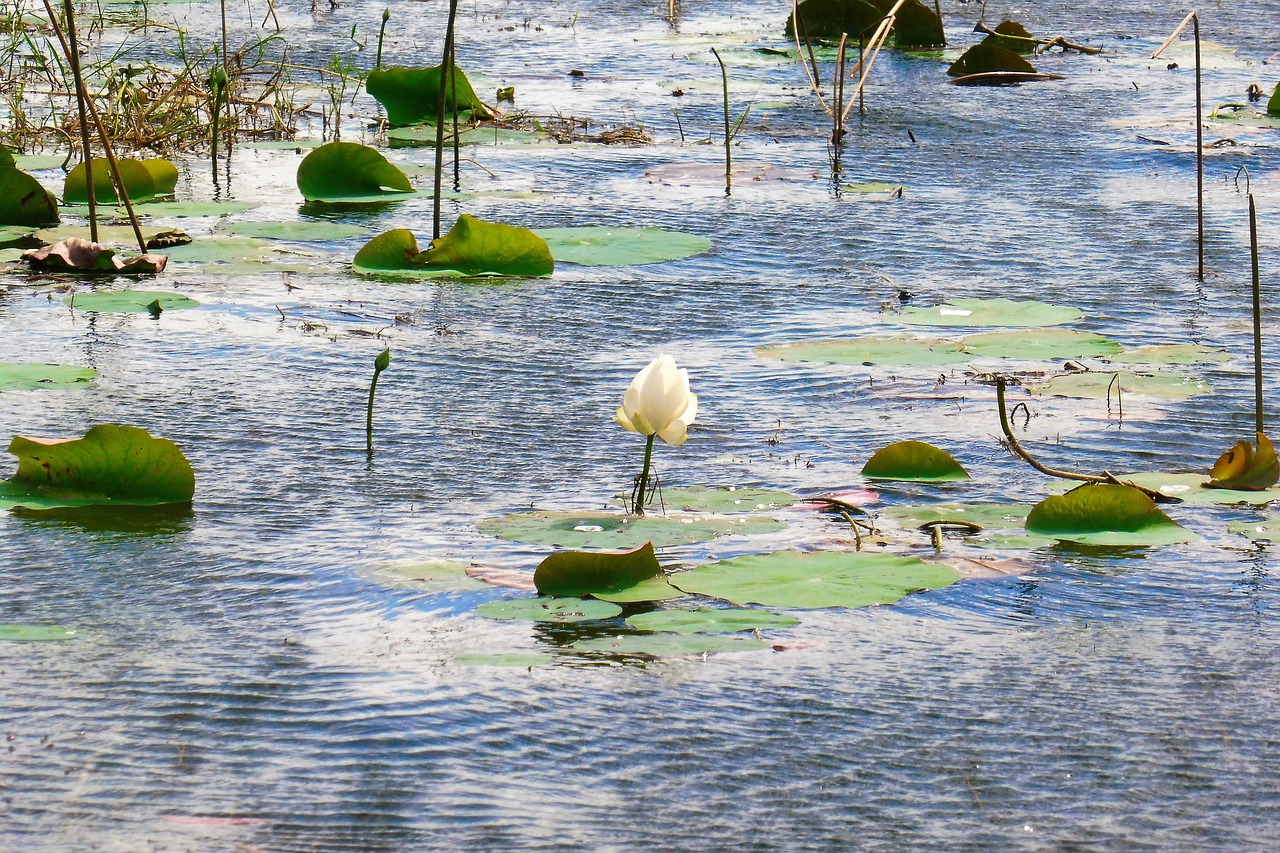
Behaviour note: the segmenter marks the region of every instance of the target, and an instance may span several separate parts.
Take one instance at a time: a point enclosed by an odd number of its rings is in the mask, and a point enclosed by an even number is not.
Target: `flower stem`
[[[375,368],[370,387],[367,409],[366,432],[366,443],[367,453],[373,455],[373,425],[375,393],[380,374],[390,366],[390,351],[388,347],[375,358]]]
[[[651,434],[646,437],[646,445],[642,469],[635,493],[634,514],[643,515],[647,497],[647,488],[649,480],[652,454],[655,436]]]

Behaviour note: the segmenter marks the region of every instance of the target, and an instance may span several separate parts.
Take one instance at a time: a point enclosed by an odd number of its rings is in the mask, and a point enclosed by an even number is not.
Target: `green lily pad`
[[[900,335],[896,336],[870,336],[855,338],[812,340],[788,344],[757,347],[756,353],[763,357],[792,361],[802,361],[871,366],[914,366],[927,367],[963,363],[975,358],[973,354],[961,351],[959,344],[955,342]]]
[[[0,362],[0,391],[27,390],[56,390],[85,387],[99,374],[95,369],[70,365]]]
[[[99,224],[97,231],[99,245],[117,247],[136,252],[138,248],[137,238],[131,226]],[[41,229],[35,235],[46,243],[54,243],[75,238],[91,240],[91,229],[86,225],[61,224],[55,227]],[[163,232],[173,230],[168,227],[152,224],[142,224],[140,228],[144,241],[151,240]]]
[[[437,122],[440,116],[440,93],[444,65],[418,68],[394,67],[370,71],[365,80],[366,91],[386,109],[388,121],[391,125],[410,125],[426,121]],[[476,95],[465,73],[455,65],[451,65],[452,71],[445,83],[445,118],[450,121],[454,114],[465,111],[479,119],[490,119],[492,115]]]
[[[393,229],[375,236],[356,253],[353,260],[353,268],[359,271],[368,272],[411,270],[417,269],[410,259],[420,254],[416,236],[408,229]]]
[[[1026,528],[1029,532],[1084,544],[1111,546],[1144,546],[1190,542],[1200,537],[1178,524],[1157,507],[1153,501],[1139,490],[1126,486],[1098,483],[1087,483],[1066,493],[1049,497],[1034,506],[1027,517]]]
[[[1055,326],[1076,321],[1084,315],[1077,309],[1030,300],[1018,301],[1001,298],[986,299],[970,298],[959,298],[931,307],[907,307],[894,318],[899,322],[912,325],[951,326],[991,326],[1024,327]]]
[[[631,587],[615,592],[597,592],[592,595],[600,599],[620,604],[627,603],[664,601],[682,597],[686,594],[676,589],[669,584],[665,575],[660,575],[642,581]]]
[[[1268,517],[1258,521],[1243,521],[1239,520],[1228,522],[1227,527],[1229,531],[1246,537],[1253,541],[1263,543],[1273,543],[1280,542],[1280,518]]]
[[[116,158],[126,193],[131,201],[145,201],[160,195],[168,195],[174,191],[178,175],[176,167],[169,161],[158,158],[142,160],[131,158]],[[106,158],[94,158],[92,162],[95,200],[101,203],[115,203],[119,201],[111,176],[110,166]],[[63,190],[63,200],[69,204],[88,204],[88,190],[85,163],[79,163],[66,177]]]
[[[708,541],[718,536],[731,534],[748,535],[776,532],[786,525],[773,519],[748,516],[722,517],[700,515],[636,516],[617,513],[536,511],[483,520],[477,524],[481,532],[508,540],[564,548],[597,548],[618,550],[638,547],[649,541],[659,547]]]
[[[739,512],[762,512],[791,506],[798,499],[789,493],[761,488],[751,488],[694,486],[682,489],[663,489],[662,494],[663,505],[684,512],[725,514]]]
[[[38,642],[61,641],[79,639],[79,633],[74,629],[53,625],[13,624],[0,624],[0,642]]]
[[[575,598],[558,598],[539,597],[510,599],[485,603],[476,608],[477,615],[493,619],[564,623],[610,619],[623,613],[621,607],[606,601]]]
[[[1036,69],[1020,54],[998,44],[985,41],[970,48],[948,68],[947,72],[950,76],[957,77],[998,72],[1008,72],[1032,74],[1036,73]]]
[[[1239,490],[1216,488],[1207,488],[1203,485],[1211,478],[1207,473],[1183,473],[1139,472],[1116,475],[1118,479],[1129,481],[1192,504],[1230,504],[1245,503],[1260,505],[1280,499],[1280,487],[1258,490]]]
[[[554,272],[554,260],[546,242],[529,229],[477,219],[462,213],[448,232],[433,242],[429,248],[409,260],[416,266],[454,271],[467,276],[482,275],[547,276]]]
[[[961,574],[949,566],[928,564],[916,558],[885,553],[832,551],[809,552],[781,551],[763,555],[749,555],[697,568],[671,578],[670,582],[682,591],[715,597],[737,604],[758,604],[771,607],[800,608],[859,607],[896,602],[912,592],[945,587],[961,579]]]
[[[381,584],[401,588],[419,590],[434,593],[446,593],[488,588],[488,584],[466,574],[470,564],[464,561],[437,558],[400,561],[373,565],[367,571],[367,576]]]
[[[1025,329],[989,332],[966,337],[961,342],[962,348],[979,356],[1024,359],[1063,359],[1110,355],[1120,352],[1122,348],[1118,343],[1095,333],[1066,329],[1048,328],[1044,329]]]
[[[57,154],[14,154],[11,165],[26,171],[37,171],[57,169],[61,169],[67,159],[65,155]]]
[[[1267,103],[1267,111],[1268,115],[1280,117],[1280,85],[1277,85]]]
[[[879,513],[905,527],[918,527],[930,523],[945,521],[959,521],[977,525],[985,529],[1022,529],[1027,515],[1030,509],[1029,505],[991,503],[945,503],[928,505],[887,507]]]
[[[99,425],[90,429],[83,438],[70,440],[38,440],[16,436],[7,449],[19,459],[18,469],[13,478],[0,482],[0,509],[19,507],[42,509],[103,505],[128,505],[147,506],[190,503],[194,495],[195,479],[191,466],[179,448],[170,440],[153,438],[147,431],[136,427],[116,425]]]
[[[454,663],[463,666],[478,666],[505,667],[526,669],[534,667],[545,666],[554,663],[554,657],[546,654],[513,652],[506,653],[476,654],[461,655],[454,659]]]
[[[312,150],[299,165],[297,172],[297,187],[307,201],[354,203],[370,200],[383,201],[407,197],[415,192],[407,177],[373,148],[356,143],[331,142]]]
[[[1135,395],[1167,400],[1181,400],[1194,396],[1212,393],[1211,385],[1203,379],[1166,373],[1154,373],[1144,374],[1121,371],[1117,373],[1093,371],[1059,375],[1046,382],[1029,384],[1025,387],[1033,394],[1062,396],[1071,398],[1106,399],[1109,393],[1114,394],[1113,377],[1118,376],[1116,383],[1124,395]]]
[[[967,472],[948,452],[923,441],[908,440],[895,443],[878,450],[864,465],[861,474],[870,479],[922,482],[955,481],[971,479]]]
[[[1110,363],[1161,365],[1218,364],[1228,362],[1232,356],[1229,352],[1199,345],[1180,344],[1176,345],[1149,346],[1131,350],[1126,350],[1113,355],[1104,356],[1104,360]]]
[[[571,646],[575,651],[603,653],[624,656],[637,656],[649,658],[701,656],[715,654],[763,650],[770,647],[767,642],[753,638],[697,634],[651,634],[639,635],[630,634],[611,637],[604,637],[578,641]]]
[[[693,610],[663,609],[637,614],[627,618],[626,623],[636,630],[685,634],[723,634],[762,629],[791,627],[800,624],[800,620],[792,616],[758,609],[701,607]]]
[[[459,126],[458,143],[464,145],[530,144],[546,140],[546,135],[537,132],[510,128]],[[387,139],[396,147],[410,147],[414,145],[435,146],[437,131],[435,124],[415,124],[410,126],[390,128],[386,133]],[[446,125],[444,136],[444,144],[451,147],[453,140],[452,128]]]
[[[164,250],[172,262],[212,264],[255,262],[263,262],[279,255],[273,255],[271,245],[253,238],[234,236],[232,237],[206,237],[196,240],[189,244],[171,247]]]
[[[159,291],[120,290],[91,293],[78,293],[64,299],[65,303],[81,310],[104,313],[154,313],[157,302],[162,311],[176,310],[198,306],[200,302],[182,294]]]
[[[141,212],[150,217],[191,218],[218,217],[242,213],[257,208],[257,204],[245,202],[227,201],[216,202],[212,201],[175,201],[171,202],[155,202],[150,204]],[[121,216],[125,215],[122,211]]]
[[[900,198],[904,191],[903,185],[878,181],[868,181],[854,184],[843,184],[840,188],[843,193],[857,195],[889,195]]]
[[[617,228],[596,226],[588,227],[538,229],[535,233],[546,241],[554,258],[559,261],[582,265],[605,266],[643,265],[685,258],[707,251],[713,242],[705,237],[687,233],[668,231],[655,227],[637,228]]]
[[[280,221],[278,222],[240,222],[227,224],[222,230],[229,233],[247,237],[306,242],[334,242],[360,236],[366,233],[366,229],[338,222],[316,221]]]
[[[542,560],[534,572],[534,583],[539,593],[547,595],[580,597],[587,594],[621,592],[662,572],[651,543],[647,542],[639,548],[623,552],[600,552],[566,551],[555,553]]]
[[[14,168],[0,168],[0,225],[40,226],[59,221],[58,206],[53,194],[48,191],[32,176]]]

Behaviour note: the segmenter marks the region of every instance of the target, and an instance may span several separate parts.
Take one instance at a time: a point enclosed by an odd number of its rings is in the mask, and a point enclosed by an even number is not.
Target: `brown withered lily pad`
[[[163,270],[167,262],[167,256],[149,253],[134,257],[122,258],[117,256],[116,250],[78,237],[72,237],[42,248],[25,251],[21,257],[33,270],[62,273],[156,274]]]

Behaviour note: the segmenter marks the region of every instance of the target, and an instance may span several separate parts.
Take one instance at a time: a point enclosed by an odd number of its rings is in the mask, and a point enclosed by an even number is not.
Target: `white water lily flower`
[[[638,373],[624,394],[623,404],[616,412],[615,421],[625,429],[647,436],[656,435],[669,445],[681,445],[687,438],[687,428],[695,419],[697,412],[697,397],[690,392],[688,375],[686,369],[677,369],[675,361],[670,355],[660,355]]]

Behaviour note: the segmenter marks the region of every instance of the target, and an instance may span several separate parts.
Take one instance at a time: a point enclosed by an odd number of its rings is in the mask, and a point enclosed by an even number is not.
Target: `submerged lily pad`
[[[1027,389],[1033,394],[1062,396],[1071,398],[1104,399],[1114,392],[1117,385],[1125,396],[1130,394],[1168,400],[1181,400],[1194,396],[1212,393],[1212,388],[1207,381],[1197,378],[1165,373],[1142,374],[1123,371],[1117,373],[1093,371],[1062,375],[1041,383],[1028,384]]]
[[[721,535],[735,534],[746,535],[776,532],[785,526],[774,519],[748,516],[722,517],[698,515],[639,516],[600,512],[569,512],[537,511],[484,520],[477,524],[481,532],[514,541],[563,548],[590,548],[619,549],[636,548],[649,541],[659,547],[707,541]]]
[[[899,335],[805,341],[789,344],[757,347],[756,352],[760,356],[788,361],[802,361],[871,366],[937,366],[967,362],[975,356],[962,351],[956,342]]]
[[[366,229],[360,227],[337,222],[317,221],[279,221],[275,222],[244,222],[230,223],[222,229],[229,233],[247,237],[306,242],[333,242],[360,236],[366,233]]]
[[[949,453],[927,442],[909,440],[895,443],[878,450],[865,464],[860,474],[870,479],[922,482],[953,481],[970,479],[970,475]]]
[[[639,228],[618,228],[597,226],[589,227],[538,229],[535,233],[546,241],[554,258],[559,261],[582,265],[605,266],[621,266],[649,264],[689,257],[707,251],[713,242],[705,237],[687,233],[668,231],[655,227]]]
[[[575,598],[560,598],[538,597],[512,599],[488,602],[477,607],[475,611],[477,615],[500,620],[515,620],[560,623],[570,623],[609,619],[622,614],[622,607],[606,601]]]
[[[742,488],[728,487],[716,488],[700,486],[681,489],[664,489],[661,494],[663,505],[686,512],[707,513],[761,512],[790,506],[798,499],[789,493],[761,488]]]
[[[1112,363],[1163,365],[1216,364],[1231,360],[1231,354],[1225,351],[1199,345],[1185,344],[1176,345],[1148,346],[1132,350],[1126,350],[1113,355],[1106,356],[1103,360]]]
[[[981,356],[1017,359],[1063,359],[1112,355],[1121,351],[1121,345],[1101,335],[1090,332],[1056,328],[1041,329],[1024,329],[992,332],[968,336],[960,342],[965,350]]]
[[[832,551],[809,552],[781,551],[763,555],[748,555],[694,569],[669,579],[673,585],[687,592],[706,595],[736,603],[792,608],[859,607],[896,602],[912,592],[945,587],[961,579],[961,574],[952,567],[925,563],[917,558],[884,553]]]
[[[652,543],[647,542],[639,548],[623,552],[564,551],[553,554],[541,561],[534,573],[534,582],[538,592],[544,595],[577,596],[599,593],[618,593],[656,576],[662,571],[656,557]]]
[[[637,614],[627,618],[626,623],[636,630],[685,634],[722,634],[763,629],[791,627],[800,624],[800,620],[792,616],[759,609],[703,607],[691,610],[666,609]]]
[[[947,72],[950,76],[957,77],[998,72],[1013,72],[1023,74],[1037,74],[1036,69],[1020,54],[992,42],[984,41],[970,48],[948,68]]]
[[[0,391],[29,390],[49,390],[74,388],[87,386],[99,374],[95,369],[71,365],[51,364],[0,362]]]
[[[141,428],[117,425],[99,425],[92,428],[81,439],[63,440],[35,439],[16,436],[7,449],[19,459],[18,469],[13,478],[0,482],[0,508],[25,507],[31,509],[43,509],[103,505],[126,505],[147,506],[190,503],[194,495],[195,477],[189,462],[173,442],[153,437]]]
[[[623,656],[637,656],[649,658],[702,656],[714,654],[763,650],[770,647],[767,642],[753,638],[697,634],[629,634],[610,637],[602,637],[575,642],[572,647],[575,651],[605,653]]]
[[[198,306],[199,301],[178,293],[158,291],[119,290],[90,293],[77,293],[65,299],[65,303],[81,310],[105,313],[154,313],[157,305],[163,311],[176,310]]]
[[[936,306],[904,308],[894,319],[898,322],[914,325],[953,326],[992,326],[1025,327],[1051,326],[1074,322],[1084,316],[1078,309],[1031,300],[1018,301],[1001,298],[984,299],[976,298],[957,298]]]
[[[1057,539],[1093,545],[1114,546],[1144,546],[1190,542],[1200,537],[1177,523],[1157,507],[1149,497],[1137,489],[1127,486],[1099,483],[1087,483],[1061,495],[1050,496],[1034,506],[1026,519],[1026,530]]]
[[[415,192],[407,177],[374,148],[356,143],[331,142],[312,150],[299,165],[297,172],[297,187],[307,201],[354,203],[371,200],[380,202],[405,197]]]
[[[23,624],[0,624],[0,642],[38,642],[61,641],[79,639],[79,633],[74,629],[53,625]]]

